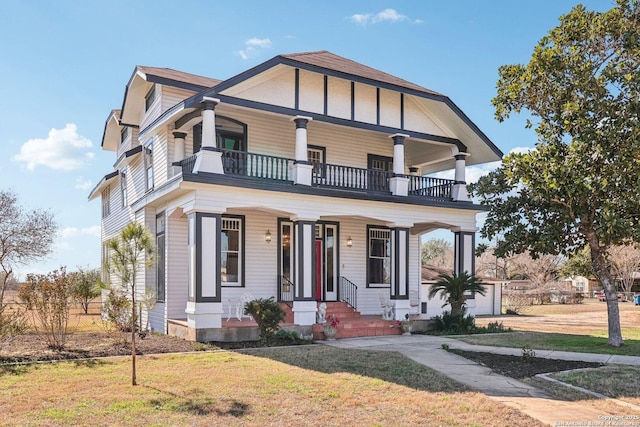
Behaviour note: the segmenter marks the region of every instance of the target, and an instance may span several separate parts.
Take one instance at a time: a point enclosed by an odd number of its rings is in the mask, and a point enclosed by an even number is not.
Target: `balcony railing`
[[[391,172],[331,164],[313,163],[312,185],[317,187],[332,188],[375,193],[390,193],[390,179],[394,176]],[[222,150],[222,161],[225,174],[279,181],[293,181],[289,171],[295,160],[286,158],[231,150]],[[424,198],[435,200],[450,201],[454,182],[453,180],[429,177],[404,175],[409,178],[409,196]],[[182,166],[182,174],[192,174],[196,156],[195,154],[179,162],[174,163],[175,166]]]
[[[356,190],[361,190],[373,192],[390,192],[389,181],[392,175],[390,172],[337,165],[316,163],[314,166],[314,171],[312,179],[312,184],[318,186],[340,188]]]
[[[289,181],[289,173],[290,165],[293,161],[289,159],[280,157],[232,150],[223,150],[222,153],[223,166],[225,174],[236,175],[259,178],[274,180]]]
[[[409,184],[409,196],[419,196],[432,199],[445,200],[450,200],[454,181],[446,179],[420,176],[409,176],[410,179]]]

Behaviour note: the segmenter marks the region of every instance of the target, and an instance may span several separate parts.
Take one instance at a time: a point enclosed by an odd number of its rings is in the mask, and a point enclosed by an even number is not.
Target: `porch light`
[[[349,236],[346,241],[346,246],[350,248],[351,248],[353,244],[353,240],[352,240],[351,236]]]
[[[270,243],[271,241],[271,234],[269,230],[267,230],[267,232],[265,234],[264,239],[265,237],[265,242]]]

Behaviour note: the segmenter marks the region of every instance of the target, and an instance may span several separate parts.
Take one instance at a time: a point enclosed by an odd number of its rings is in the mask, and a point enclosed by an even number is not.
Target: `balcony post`
[[[203,97],[204,108],[202,114],[202,146],[197,156],[193,170],[193,173],[201,173],[199,172],[222,174],[224,173],[222,162],[222,154],[216,146],[215,115],[214,108],[221,101],[217,98]]]
[[[173,163],[182,161],[185,157],[185,140],[187,133],[179,131],[173,131],[174,141],[174,152]],[[175,175],[182,171],[182,166],[173,166],[173,174]]]
[[[394,142],[393,173],[394,176],[390,179],[390,190],[393,195],[404,196],[408,196],[408,190],[409,178],[405,176],[405,164],[404,141],[410,135],[402,134],[395,134],[390,136]]]
[[[410,236],[409,228],[405,227],[391,227],[391,283],[390,294],[391,302],[394,304],[395,320],[404,320],[410,309],[409,294],[409,258]]]
[[[467,191],[465,174],[466,158],[470,153],[459,153],[454,156],[455,160],[455,172],[454,183],[452,191],[452,199],[455,201],[469,201],[469,197]]]
[[[465,272],[471,275],[475,275],[475,231],[468,230],[464,230],[461,228],[455,228],[452,230],[454,233],[454,273],[459,274]],[[468,292],[466,302],[467,314],[475,316],[476,303],[475,298],[475,294]]]
[[[297,325],[313,325],[316,320],[317,305],[316,300],[317,287],[316,278],[316,263],[315,228],[317,218],[306,218],[294,217],[293,234],[294,266],[294,282],[295,284],[293,305],[294,321]]]
[[[312,182],[312,175],[313,165],[309,164],[307,152],[307,123],[313,119],[311,117],[301,116],[296,116],[290,120],[295,121],[296,127],[295,160],[291,170],[291,175],[295,184],[311,186]]]

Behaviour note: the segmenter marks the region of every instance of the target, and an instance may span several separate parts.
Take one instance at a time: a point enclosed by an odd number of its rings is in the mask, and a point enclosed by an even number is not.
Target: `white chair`
[[[244,308],[247,302],[251,301],[255,299],[251,293],[243,293],[240,298],[240,299],[236,304],[236,318],[240,321],[242,321],[242,317],[245,317],[252,318],[252,316],[248,314],[244,315]]]
[[[393,320],[394,316],[393,315],[393,311],[394,307],[390,300],[389,296],[386,292],[380,291],[382,292],[378,292],[378,297],[383,311],[382,316],[383,320]]]

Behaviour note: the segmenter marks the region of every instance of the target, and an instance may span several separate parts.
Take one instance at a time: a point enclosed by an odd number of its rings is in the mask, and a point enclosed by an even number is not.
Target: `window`
[[[107,265],[108,261],[109,253],[108,245],[105,243],[103,243],[102,248],[102,264],[103,266]],[[102,280],[104,284],[110,284],[110,276],[109,272],[107,268],[103,267],[101,271]]]
[[[146,176],[146,191],[152,190],[154,188],[153,169],[153,145],[149,145],[151,146],[144,148],[144,155],[143,162],[145,170]]]
[[[102,218],[107,217],[110,213],[110,187],[107,187],[102,193]]]
[[[165,302],[165,217],[164,212],[156,216],[156,298],[157,302]]]
[[[202,144],[202,124],[200,123],[193,126],[193,154],[194,154],[200,151]]]
[[[375,191],[389,191],[389,172],[393,170],[393,159],[394,158],[369,154],[368,157],[368,170],[369,168],[368,176],[368,189]]]
[[[324,147],[309,145],[307,149],[307,154],[309,163],[313,165],[313,174],[318,177],[324,177],[324,165],[326,162],[326,148]]]
[[[243,227],[243,218],[239,217],[222,217],[221,232],[220,241],[221,239],[221,278],[222,286],[243,286],[243,248],[244,244]]]
[[[126,172],[121,170],[120,175],[121,199],[122,199],[122,207],[126,207],[127,205],[127,191]]]
[[[368,269],[367,274],[368,278],[367,282],[369,287],[386,287],[390,286],[391,280],[391,240],[391,232],[389,229],[381,228],[368,227],[368,247],[367,251],[368,257]]]
[[[156,89],[155,83],[147,93],[145,97],[145,111],[148,111],[151,106],[155,100],[156,98],[156,92],[155,87]]]
[[[129,128],[127,127],[123,127],[123,128],[121,131],[121,141],[120,139],[121,144],[124,143],[127,138],[129,134]]]

